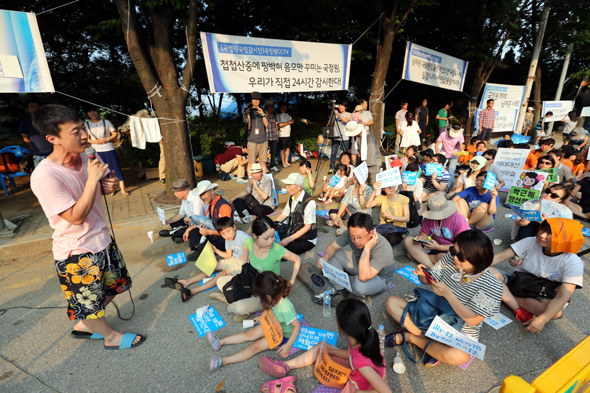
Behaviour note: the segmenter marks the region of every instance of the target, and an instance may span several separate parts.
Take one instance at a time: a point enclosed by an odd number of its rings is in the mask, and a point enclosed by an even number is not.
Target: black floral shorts
[[[95,254],[91,252],[72,256],[64,260],[55,261],[58,277],[65,296],[69,303],[67,313],[70,320],[96,319],[104,316],[107,297],[119,294],[131,288],[132,283],[123,258],[114,240],[107,248]]]

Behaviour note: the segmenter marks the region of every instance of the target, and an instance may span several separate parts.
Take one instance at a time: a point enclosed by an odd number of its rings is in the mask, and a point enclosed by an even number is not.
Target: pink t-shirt
[[[469,230],[469,225],[466,219],[462,215],[456,212],[444,220],[436,220],[424,219],[420,232],[427,234],[429,236],[439,244],[444,245],[448,245],[453,243],[456,236],[464,231]]]
[[[103,205],[101,201],[101,191],[99,186],[97,189],[93,207],[82,225],[73,225],[58,215],[72,207],[82,195],[88,176],[87,172],[88,158],[85,154],[80,154],[82,164],[79,171],[67,168],[47,159],[43,160],[34,171],[31,177],[31,188],[38,199],[49,221],[50,226],[54,229],[53,238],[53,254],[55,260],[62,260],[67,258],[71,255],[81,254],[87,252],[96,253],[106,248],[111,242],[110,233],[106,223]]]
[[[438,137],[437,142],[442,142],[443,146],[442,147],[442,152],[447,159],[453,157],[455,152],[458,151],[457,144],[460,143],[464,143],[464,137],[461,132],[456,138],[451,138],[449,134],[445,131]]]
[[[358,390],[370,390],[374,388],[365,378],[360,372],[359,369],[365,367],[370,367],[374,369],[381,378],[385,379],[385,367],[379,367],[374,364],[372,360],[364,356],[360,352],[360,346],[353,349],[349,347],[350,357],[350,363],[352,370],[349,378],[353,383]]]

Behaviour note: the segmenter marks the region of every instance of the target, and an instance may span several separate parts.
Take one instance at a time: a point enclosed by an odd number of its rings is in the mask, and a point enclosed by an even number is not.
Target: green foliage
[[[317,141],[318,137],[322,132],[322,127],[317,124],[313,123],[305,123],[298,120],[294,120],[296,121],[292,128],[291,134],[295,139],[295,143],[302,143],[304,148],[311,152],[312,151],[318,150],[318,146]]]
[[[238,120],[225,119],[220,121],[208,118],[197,122],[193,121],[189,123],[190,134],[193,154],[204,154],[213,157],[217,154],[223,152],[225,141],[233,141],[236,145],[240,145],[244,140],[244,128],[242,122]]]
[[[120,155],[123,161],[132,167],[141,169],[158,167],[160,156],[160,151],[159,144],[155,143],[146,143],[146,149],[143,150],[132,147],[129,138],[125,138],[122,142]]]

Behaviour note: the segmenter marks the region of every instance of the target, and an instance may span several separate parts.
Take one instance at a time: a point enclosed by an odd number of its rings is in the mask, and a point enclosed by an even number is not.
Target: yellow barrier
[[[556,362],[538,377],[530,384],[517,376],[510,376],[504,379],[499,393],[577,393],[590,392],[590,335]]]
[[[204,175],[202,163],[195,160],[194,161],[195,173],[195,177],[198,178],[202,178]]]

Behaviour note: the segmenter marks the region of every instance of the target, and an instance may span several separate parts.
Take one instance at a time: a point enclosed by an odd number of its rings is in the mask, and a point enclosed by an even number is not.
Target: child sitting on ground
[[[185,302],[195,295],[199,293],[215,287],[218,279],[223,276],[229,275],[234,276],[241,272],[244,261],[243,255],[244,245],[244,241],[250,236],[244,232],[236,229],[233,219],[230,217],[221,217],[216,224],[216,229],[225,240],[225,245],[226,251],[221,251],[212,245],[213,251],[223,259],[217,262],[216,271],[220,271],[217,276],[200,286],[193,288],[187,288],[192,285],[199,282],[208,277],[205,273],[201,272],[191,278],[184,280],[179,280],[175,278],[166,277],[165,282],[169,287],[176,288],[181,291],[182,302]]]
[[[287,357],[299,333],[301,326],[294,307],[292,303],[287,297],[291,291],[292,285],[290,281],[270,271],[264,271],[257,276],[252,287],[252,295],[259,298],[264,310],[273,312],[280,325],[283,332],[283,340],[277,351],[281,357]],[[214,350],[218,351],[224,345],[254,342],[238,353],[225,357],[212,357],[210,361],[210,371],[218,370],[223,365],[242,362],[265,350],[270,349],[262,327],[259,323],[259,316],[253,320],[257,326],[248,331],[220,339],[208,331],[207,338]]]
[[[350,168],[343,164],[339,164],[337,168],[337,173],[332,176],[329,183],[326,191],[323,198],[318,198],[326,204],[331,204],[335,193],[344,187],[348,183],[348,179],[351,171]]]

